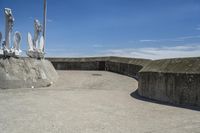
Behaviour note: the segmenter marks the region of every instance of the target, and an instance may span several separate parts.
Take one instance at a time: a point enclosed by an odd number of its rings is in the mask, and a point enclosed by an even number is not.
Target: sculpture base
[[[48,60],[42,59],[41,60],[30,58],[14,58],[10,57],[12,58],[4,58],[6,59],[0,58],[0,87],[1,89],[20,88],[32,88],[45,87],[49,86],[56,81],[58,77],[57,73],[52,65]]]
[[[29,51],[28,50],[27,55],[31,58],[41,59],[44,58],[45,53],[44,52],[34,51]]]
[[[7,50],[3,50],[3,56],[6,57],[14,57],[18,58],[20,55],[21,51],[20,50],[10,49],[5,49]]]

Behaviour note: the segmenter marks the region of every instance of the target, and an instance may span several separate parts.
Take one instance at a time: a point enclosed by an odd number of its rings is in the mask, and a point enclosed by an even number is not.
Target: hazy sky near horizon
[[[148,58],[156,59],[161,58],[196,56],[200,56],[200,0],[58,0],[47,0],[48,4],[47,40],[46,48],[47,56],[62,56],[66,57],[93,56],[106,56],[110,55],[131,57]],[[0,0],[0,31],[4,33],[4,8],[7,7],[12,8],[14,17],[15,17],[14,31],[19,30],[22,34],[22,49],[26,51],[27,43],[27,32],[31,32],[33,35],[33,22],[35,18],[39,19],[42,23],[43,7],[43,0]]]

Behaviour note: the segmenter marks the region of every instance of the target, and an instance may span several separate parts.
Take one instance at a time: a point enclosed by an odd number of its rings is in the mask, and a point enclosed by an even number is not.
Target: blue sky
[[[145,58],[157,59],[162,58],[185,57],[192,56],[200,56],[200,0],[58,0],[48,0],[47,42],[46,47],[47,56],[79,57],[82,56],[106,56],[110,55],[119,56]],[[27,47],[27,32],[31,32],[33,35],[33,21],[35,17],[42,22],[43,8],[43,0],[0,0],[0,31],[4,33],[4,17],[3,10],[6,6],[12,8],[15,19],[14,31],[21,31],[23,40],[21,48],[26,51]]]

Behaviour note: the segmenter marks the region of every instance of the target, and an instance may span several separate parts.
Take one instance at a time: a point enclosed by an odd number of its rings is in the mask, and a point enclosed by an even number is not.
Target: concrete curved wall
[[[153,61],[144,67],[139,73],[139,86],[138,91],[140,95],[148,98],[166,102],[169,102],[175,104],[185,105],[200,106],[200,58],[184,58],[180,59],[173,59],[159,60]]]
[[[92,58],[48,58],[52,63],[57,70],[102,70],[109,71],[129,76],[138,79],[139,85],[138,91],[141,96],[161,101],[175,104],[188,105],[200,106],[200,58],[192,58],[172,59],[158,60],[152,61],[152,60],[132,58],[112,57],[94,57]]]
[[[87,58],[46,58],[51,61],[54,66],[57,70],[104,70],[113,72],[129,76],[133,77],[137,79],[138,77],[138,72],[142,69],[144,65],[148,64],[151,60],[134,58],[130,58],[114,57],[91,57]]]
[[[105,57],[92,57],[94,58],[90,57],[92,58],[46,58],[51,61],[54,67],[58,70],[105,70],[105,61],[108,59]]]

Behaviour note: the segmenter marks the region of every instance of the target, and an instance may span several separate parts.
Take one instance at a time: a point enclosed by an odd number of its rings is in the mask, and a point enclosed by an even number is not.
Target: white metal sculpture
[[[21,38],[22,40],[21,35],[19,32],[15,32],[14,37],[13,44],[14,42],[14,44],[12,49],[15,54],[16,55],[20,55],[21,51],[20,48]]]
[[[32,39],[32,37],[30,33],[28,33],[28,40],[27,38],[29,48],[27,52],[27,55],[32,58],[44,58],[45,53],[44,50],[44,46],[46,41],[45,37],[46,39],[46,20],[47,6],[47,2],[48,1],[44,0],[44,6],[43,23],[43,29],[42,26],[39,21],[38,19],[34,20],[34,39]],[[41,32],[43,32],[41,36],[40,35]]]
[[[43,18],[43,33],[44,41],[44,45],[45,47],[46,41],[46,29],[47,15],[47,0],[44,0],[44,5]],[[43,48],[43,53],[44,51],[44,47]]]
[[[42,26],[39,21],[40,20],[35,19],[37,20],[34,20],[34,29],[35,29],[34,33],[34,37],[33,44],[34,48],[37,48],[39,43],[39,36],[42,31]]]
[[[6,57],[18,57],[20,55],[21,51],[20,49],[21,35],[19,32],[16,32],[14,36],[14,46],[11,47],[11,37],[13,29],[14,22],[14,18],[12,14],[12,10],[9,8],[5,8],[4,12],[5,14],[5,40],[2,44],[3,48],[1,48],[0,53],[0,55],[2,55]],[[0,42],[2,38],[2,33],[0,36]],[[2,50],[3,52],[3,53],[1,52]]]
[[[2,37],[2,33],[0,31],[0,45],[1,43]]]
[[[5,8],[5,24],[6,24],[5,28],[5,32],[6,46],[5,44],[6,49],[9,49],[11,40],[11,36],[13,28],[14,20],[14,18],[12,14],[12,10],[8,8]]]
[[[34,39],[32,39],[32,37],[30,33],[28,33],[28,41],[27,39],[29,47],[29,48],[27,52],[27,54],[29,57],[36,58],[43,58],[44,56],[43,48],[44,46],[44,37],[39,35],[41,34],[40,33],[42,32],[42,26],[39,21],[40,20],[35,19],[37,20],[34,20]],[[39,36],[40,37],[40,41],[39,38]]]
[[[0,48],[0,56],[4,56],[3,55],[2,45]],[[1,43],[2,39],[2,33],[0,31],[0,44],[3,44]]]

